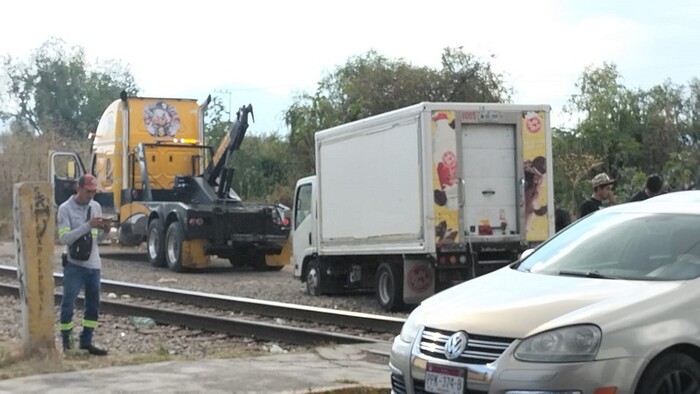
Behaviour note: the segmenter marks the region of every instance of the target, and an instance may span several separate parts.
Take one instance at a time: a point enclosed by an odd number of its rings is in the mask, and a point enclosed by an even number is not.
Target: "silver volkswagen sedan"
[[[466,282],[437,294],[426,300],[412,312],[393,343],[390,362],[393,393],[460,393],[557,394],[700,393],[700,190],[666,194],[643,202],[623,204],[601,210],[573,224],[517,262],[492,273]]]

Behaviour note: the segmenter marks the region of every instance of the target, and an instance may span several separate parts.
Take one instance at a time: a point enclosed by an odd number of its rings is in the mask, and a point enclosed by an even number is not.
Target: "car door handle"
[[[312,236],[311,231],[308,236],[308,239],[309,245],[312,245]]]
[[[495,193],[495,191],[493,190],[482,190],[482,194],[485,195],[494,195]]]

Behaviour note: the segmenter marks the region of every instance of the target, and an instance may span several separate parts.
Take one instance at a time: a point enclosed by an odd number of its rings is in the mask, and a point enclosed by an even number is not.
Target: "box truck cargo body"
[[[501,267],[517,258],[520,252],[544,240],[554,233],[553,187],[549,106],[469,103],[423,103],[318,132],[315,136],[316,175],[299,180],[296,186],[292,238],[294,274],[306,283],[310,294],[320,294],[356,289],[374,288],[380,305],[387,310],[400,308],[404,303],[416,303],[437,291]]]

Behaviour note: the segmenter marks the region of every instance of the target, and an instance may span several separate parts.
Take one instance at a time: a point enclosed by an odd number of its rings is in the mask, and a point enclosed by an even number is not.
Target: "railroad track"
[[[368,331],[398,333],[403,323],[404,319],[390,317],[277,302],[212,294],[142,285],[106,280],[102,280],[102,291],[127,294],[131,296],[230,311],[234,311],[278,318],[282,317],[295,320],[301,320],[338,326],[361,328]],[[101,300],[101,308],[105,313],[130,316],[147,316],[162,324],[177,325],[214,332],[220,332],[238,336],[251,336],[259,339],[283,341],[291,344],[310,345],[325,343],[362,343],[383,341],[370,338],[297,327],[287,327],[264,322],[211,316],[144,306],[108,300]],[[17,278],[16,267],[0,265],[0,276],[8,278]],[[18,285],[0,284],[0,292],[8,295],[19,296]],[[60,286],[62,274],[54,273],[55,284]],[[60,302],[60,295],[56,294],[56,302]]]

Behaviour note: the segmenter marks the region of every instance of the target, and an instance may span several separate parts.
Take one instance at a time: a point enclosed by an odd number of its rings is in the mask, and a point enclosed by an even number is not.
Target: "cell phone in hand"
[[[101,223],[103,227],[111,227],[115,222],[116,224],[116,220],[109,218],[100,218],[100,223]]]

